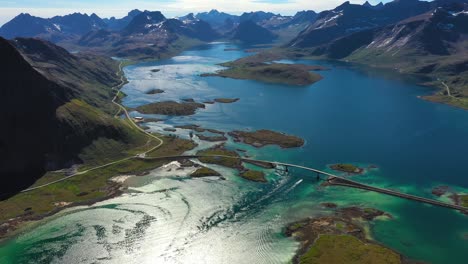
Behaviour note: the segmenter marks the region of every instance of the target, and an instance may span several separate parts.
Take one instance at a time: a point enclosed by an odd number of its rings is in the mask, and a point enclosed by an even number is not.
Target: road
[[[120,89],[125,83],[125,77],[123,73],[122,66],[123,62],[120,62],[119,66],[119,70],[116,74],[121,76],[121,81],[118,85],[111,87],[111,89],[117,91],[116,94],[112,100],[112,103],[119,107],[120,111],[124,112],[127,118],[134,127],[149,137],[158,141],[158,145],[146,151],[136,155],[137,156],[132,156],[111,162],[98,166],[88,169],[84,171],[76,172],[70,175],[60,179],[42,185],[29,188],[21,191],[21,193],[32,191],[38,189],[57,183],[64,181],[76,176],[85,174],[92,171],[106,167],[132,159],[138,157],[142,158],[146,157],[146,154],[151,152],[163,145],[164,141],[160,138],[146,131],[137,125],[130,116],[126,108],[120,104],[116,102],[119,92],[120,94]]]
[[[179,155],[177,156],[145,157],[138,156],[126,158],[125,160],[136,158],[155,161],[158,160],[176,160],[209,157],[236,159],[240,159],[241,161],[253,163],[260,163],[260,166],[270,164],[274,167],[279,165],[284,166],[302,169],[323,175],[328,176],[327,182],[331,185],[342,186],[362,189],[398,197],[422,203],[458,210],[464,213],[468,213],[468,208],[435,200],[417,196],[403,193],[388,189],[376,187],[364,184],[339,176],[327,172],[304,166],[294,164],[275,161],[260,160],[254,159],[222,155]],[[57,182],[65,180],[74,176],[69,176],[60,180],[46,184],[42,186],[38,186],[30,189],[36,189],[44,187]],[[110,165],[111,164],[105,164],[107,165],[100,166],[81,173],[85,173],[90,171]]]
[[[444,85],[447,91],[447,95],[450,97],[452,97],[450,90],[448,85],[444,84],[446,83],[442,81],[441,83]]]
[[[293,164],[274,161],[259,160],[247,158],[236,157],[220,155],[187,155],[183,156],[173,156],[149,158],[144,158],[151,160],[165,160],[163,159],[172,160],[194,158],[211,157],[215,157],[237,159],[241,159],[241,161],[250,162],[255,162],[267,164],[286,166],[305,170],[328,176],[329,177],[327,181],[332,185],[342,186],[356,188],[371,191],[402,198],[409,200],[441,207],[458,210],[464,213],[468,213],[468,208],[461,206],[426,198],[408,194],[403,193],[388,189],[376,187],[370,185],[364,184],[339,176],[323,171],[308,167]]]

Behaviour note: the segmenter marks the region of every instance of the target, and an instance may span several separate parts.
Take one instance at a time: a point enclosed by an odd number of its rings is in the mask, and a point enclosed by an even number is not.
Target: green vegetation
[[[265,175],[264,173],[260,171],[251,170],[247,170],[240,173],[240,176],[248,180],[258,182],[267,182],[266,178],[265,180]]]
[[[214,129],[207,129],[207,131],[211,133],[216,134],[224,135],[225,133],[225,132]]]
[[[461,205],[468,208],[468,194],[462,194],[464,195],[459,195],[460,199],[460,201]]]
[[[158,89],[152,89],[148,91],[147,90],[146,94],[157,94],[164,93],[164,90]]]
[[[287,228],[292,232],[294,232],[302,228],[307,223],[305,222],[298,222],[294,223]]]
[[[299,147],[304,145],[304,140],[298,137],[284,134],[273,131],[267,130],[260,130],[252,132],[238,131],[233,131],[228,134],[233,137],[235,141],[240,142],[251,145],[255,147],[262,147],[266,145],[277,145],[283,148],[290,148]]]
[[[191,115],[195,114],[196,110],[200,108],[205,108],[204,104],[192,102],[186,102],[180,103],[173,101],[167,101],[163,102],[158,102],[145,105],[137,107],[136,110],[141,113],[146,114],[158,114],[163,115],[178,116]]]
[[[119,103],[121,103],[123,99],[127,96],[126,94],[120,91],[118,91],[117,94],[116,102]]]
[[[201,133],[206,131],[207,130],[197,125],[190,124],[188,125],[183,125],[175,126],[175,128],[185,129],[189,130],[193,130],[197,132]]]
[[[194,177],[201,177],[216,176],[220,176],[220,174],[216,171],[212,169],[206,167],[203,167],[199,168],[189,176]]]
[[[468,109],[468,94],[466,97],[460,97],[448,96],[442,92],[441,92],[436,94],[428,96],[424,96],[423,98],[429,101],[451,105],[457,107],[464,109]]]
[[[233,103],[239,101],[239,98],[229,99],[231,98],[218,98],[214,99],[215,102],[222,103]]]
[[[349,235],[321,235],[304,255],[300,257],[300,263],[305,264],[327,264],[331,263],[338,264],[369,263],[376,264],[381,263],[396,264],[401,263],[400,255],[391,250],[375,244],[365,243],[354,237]]]
[[[238,169],[243,169],[241,160],[237,158],[214,157],[203,157],[198,159],[202,162],[210,164],[215,164],[231,168]],[[228,150],[222,147],[214,147],[214,148],[203,150],[197,152],[197,155],[217,155],[233,157],[239,157],[238,153],[234,151]]]
[[[112,177],[120,175],[140,174],[161,166],[168,161],[160,160],[155,161],[132,158],[106,167],[90,171],[85,174],[75,176],[64,181],[25,193],[20,193],[6,200],[0,202],[0,223],[7,221],[8,219],[20,216],[22,220],[35,219],[39,219],[48,214],[52,214],[67,204],[92,203],[120,193],[119,186],[109,181]],[[164,140],[164,144],[159,148],[147,154],[147,157],[155,157],[179,155],[188,150],[193,149],[196,145],[192,141],[157,135]],[[109,154],[103,151],[93,152],[94,149],[98,150],[101,142],[83,153],[84,157],[87,157],[87,163],[83,164],[80,170],[85,170],[100,164],[105,164],[121,155],[121,159],[129,155],[111,153],[116,151],[112,149],[113,144],[103,147],[111,152]],[[34,186],[42,185],[62,178],[66,176],[64,173],[49,172],[36,182]],[[140,153],[155,146],[157,142],[147,142],[144,146],[140,146],[126,151],[126,153]],[[20,221],[13,224],[21,224]]]
[[[206,136],[201,134],[197,134],[197,137],[201,140],[212,142],[226,141],[227,139],[226,137],[222,135],[214,136]]]
[[[352,164],[334,164],[329,167],[332,169],[338,171],[349,173],[358,174],[363,172],[363,169],[356,166]]]
[[[69,102],[59,107],[56,111],[56,115],[63,129],[75,131],[60,144],[70,152],[69,156],[76,156],[84,162],[88,166],[93,166],[97,164],[102,164],[129,156],[133,154],[130,150],[134,149],[138,151],[142,146],[146,147],[149,138],[139,131],[135,130],[128,120],[122,120],[106,114],[102,111],[78,99],[74,99]]]
[[[263,63],[252,63],[242,64],[234,62],[223,64],[222,65],[230,68],[220,71],[214,74],[204,74],[201,76],[217,76],[238,79],[243,79],[254,80],[271,83],[277,83],[290,85],[303,86],[312,84],[322,79],[320,75],[310,71],[320,69],[316,66],[311,66],[299,64]]]

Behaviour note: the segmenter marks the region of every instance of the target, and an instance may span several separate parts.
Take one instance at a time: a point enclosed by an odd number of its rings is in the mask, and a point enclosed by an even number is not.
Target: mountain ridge
[[[94,144],[104,144],[124,145],[143,144],[139,136],[121,121],[112,117],[116,109],[108,104],[114,95],[110,87],[119,83],[120,79],[115,73],[118,68],[117,63],[109,59],[88,55],[83,58],[75,56],[49,42],[35,39],[17,39],[10,41],[0,38],[0,53],[4,62],[0,67],[3,84],[0,109],[4,114],[3,125],[8,128],[0,130],[0,175],[2,175],[2,184],[0,188],[1,200],[29,186],[47,171],[59,169],[83,161],[79,154],[86,148]],[[107,75],[98,81],[97,75]]]

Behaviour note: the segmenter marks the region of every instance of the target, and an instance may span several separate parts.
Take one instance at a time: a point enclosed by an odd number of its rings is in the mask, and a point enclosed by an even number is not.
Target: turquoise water
[[[389,212],[394,218],[375,221],[369,228],[374,239],[414,259],[437,263],[466,263],[468,220],[460,213],[374,193],[338,187],[321,188],[313,176],[301,171],[292,171],[286,176],[270,172],[268,184],[251,183],[237,177],[233,170],[212,166],[226,175],[226,182],[217,178],[189,179],[186,171],[159,169],[144,177],[132,178],[127,181],[129,192],[120,197],[91,206],[68,210],[3,245],[0,249],[0,263],[279,263],[290,261],[298,245],[280,234],[287,223],[306,217],[330,213],[319,206],[321,202],[334,202],[340,205],[359,205],[373,207]],[[430,191],[435,185],[446,184],[467,192],[466,150],[468,146],[468,111],[425,101],[417,97],[431,92],[428,88],[417,86],[415,81],[391,73],[359,68],[347,64],[318,61],[294,61],[331,68],[323,72],[324,80],[307,87],[294,87],[243,80],[198,76],[221,68],[216,64],[249,55],[241,51],[224,51],[230,44],[217,43],[196,48],[171,59],[153,63],[145,63],[127,67],[125,71],[130,83],[122,89],[129,96],[124,99],[125,106],[132,107],[155,101],[191,98],[201,101],[222,97],[241,98],[235,104],[213,104],[189,117],[165,117],[164,123],[149,123],[150,130],[163,132],[163,128],[181,124],[194,124],[222,130],[267,128],[300,136],[306,140],[306,145],[298,149],[282,150],[276,147],[257,149],[230,141],[227,147],[247,150],[246,155],[263,159],[283,161],[325,170],[330,163],[351,162],[362,166],[377,165],[378,169],[368,169],[364,175],[354,177],[359,181],[432,198]],[[166,90],[161,95],[146,95],[145,91],[156,88]],[[179,136],[186,137],[188,131],[178,130]],[[213,144],[200,142],[202,149]],[[161,70],[156,73],[150,71],[156,68]]]

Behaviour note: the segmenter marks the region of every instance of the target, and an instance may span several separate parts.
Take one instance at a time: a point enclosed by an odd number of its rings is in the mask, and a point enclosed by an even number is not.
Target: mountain
[[[110,102],[114,93],[110,87],[118,84],[121,80],[115,73],[118,68],[117,63],[111,59],[89,55],[76,56],[69,53],[64,49],[42,40],[21,38],[10,41],[0,38],[0,54],[4,63],[0,64],[0,74],[2,79],[0,111],[3,113],[2,124],[5,129],[0,130],[0,173],[2,180],[0,187],[1,199],[29,186],[48,170],[55,170],[83,160],[80,153],[94,144],[111,144],[115,147],[134,143],[138,136],[121,121],[112,117],[116,109]]]
[[[378,10],[378,9],[382,9],[384,6],[385,5],[381,2],[378,2],[380,3],[374,6],[367,1],[362,5],[365,7]]]
[[[319,15],[315,12],[311,10],[306,10],[308,11],[300,11],[296,13],[288,23],[290,25],[308,23],[306,24],[310,24],[314,23],[318,16]]]
[[[443,90],[442,94],[431,97],[431,100],[440,101],[450,100],[451,104],[462,106],[464,100],[457,100],[453,98],[468,98],[468,63],[466,55],[468,51],[468,4],[449,4],[420,15],[408,18],[392,25],[362,31],[340,38],[316,48],[311,54],[334,59],[339,59],[382,67],[396,69],[401,72],[426,76],[432,78],[431,85],[440,86]],[[450,96],[448,96],[445,85],[450,86]]]
[[[140,33],[141,34],[146,34],[153,30],[157,29],[161,25],[160,23],[166,20],[165,16],[159,11],[144,11],[134,17],[131,21],[121,32],[128,35]]]
[[[462,42],[468,42],[464,39],[468,33],[468,5],[457,4],[443,7],[439,7],[429,12],[403,20],[393,25],[386,26],[362,31],[335,40],[318,48],[316,52],[324,54],[332,58],[341,59],[349,56],[356,52],[362,55],[365,53],[374,54],[371,56],[398,58],[403,55],[408,56],[444,56],[453,55],[463,50]]]
[[[268,30],[258,25],[254,22],[250,20],[246,20],[248,21],[241,22],[233,31],[229,33],[230,39],[234,40],[239,41],[246,44],[261,44],[270,43],[278,37],[275,34]]]
[[[46,19],[32,16],[28,14],[22,13],[3,25],[0,29],[0,36],[10,39],[16,37],[38,37],[56,42],[82,35],[90,31],[107,27],[105,22],[95,14],[90,15],[77,13],[64,16],[56,16],[52,18]]]
[[[119,57],[131,57],[137,59],[159,58],[176,52],[184,47],[194,44],[201,41],[213,41],[221,36],[206,22],[190,15],[177,19],[167,19],[160,11],[144,11],[136,16],[125,28],[120,31],[96,30],[82,36],[78,42],[79,48],[91,51]]]
[[[121,30],[127,26],[133,19],[133,18],[142,13],[143,12],[137,9],[135,9],[131,11],[125,17],[118,19],[114,17],[112,17],[108,19],[103,19],[103,21],[107,24],[107,28],[110,30],[117,31]]]
[[[340,37],[364,30],[378,27],[395,23],[401,20],[430,11],[433,4],[425,1],[413,0],[395,0],[386,4],[380,8],[371,8],[367,5],[359,5],[346,2],[333,10],[321,12],[318,16],[316,21],[289,43],[290,47],[310,47],[326,43]]]
[[[107,27],[106,23],[99,17],[94,13],[89,16],[86,14],[76,13],[71,14],[63,16],[56,16],[50,19],[49,18],[50,22],[57,26],[60,30],[62,32],[71,34],[82,35],[90,31]]]
[[[0,29],[0,36],[10,39],[16,37],[29,37],[42,35],[49,34],[59,33],[61,32],[60,28],[54,25],[50,20],[37,17],[31,15],[26,13],[22,13],[3,25]]]
[[[235,15],[228,14],[223,12],[218,12],[220,11],[214,9],[208,12],[199,13],[195,15],[195,18],[198,19],[208,22],[213,28],[217,28],[222,26],[227,20],[236,23],[239,21],[239,17]]]
[[[260,11],[255,12],[243,13],[239,18],[240,23],[241,22],[252,21],[255,23],[259,23],[265,21],[265,20],[269,20],[277,15],[273,14],[275,13]]]

